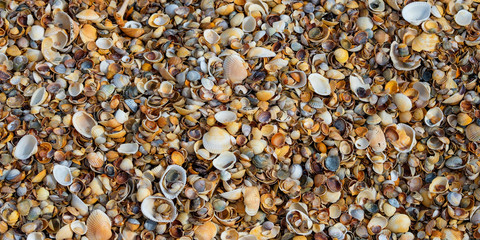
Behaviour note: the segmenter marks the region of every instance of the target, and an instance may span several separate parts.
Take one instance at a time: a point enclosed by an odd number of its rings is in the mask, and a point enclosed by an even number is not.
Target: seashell
[[[299,203],[293,203],[289,209],[289,210],[286,215],[286,220],[288,229],[296,233],[296,234],[305,236],[311,234],[313,225],[313,221],[311,220],[307,214],[306,207]]]
[[[262,47],[254,47],[249,50],[247,54],[247,58],[253,58],[251,59],[261,58],[265,58],[274,57],[277,55],[272,51]]]
[[[333,238],[336,239],[344,239],[347,232],[347,228],[341,223],[336,223],[336,224],[328,228],[328,235]]]
[[[214,238],[217,234],[217,228],[215,224],[209,221],[210,222],[205,222],[204,224],[197,227],[194,231],[194,235],[196,239],[201,240],[209,240],[214,239]]]
[[[480,210],[479,212],[480,206],[478,206],[474,208],[471,213],[470,217],[470,221],[474,224],[479,224],[480,222]]]
[[[112,39],[108,38],[98,38],[95,42],[96,46],[101,49],[107,50],[111,48],[113,46],[113,42]]]
[[[47,98],[48,96],[48,92],[47,94],[46,88],[42,87],[41,87],[36,90],[35,91],[32,96],[30,102],[30,106],[38,106],[43,104]]]
[[[436,44],[440,42],[439,37],[435,34],[432,33],[430,34],[423,32],[412,41],[412,49],[415,51],[419,52],[423,51],[427,51],[431,52],[436,50]]]
[[[217,169],[222,171],[227,170],[233,167],[236,161],[236,157],[234,153],[230,152],[223,152],[217,156],[212,162],[213,166]]]
[[[403,214],[398,213],[394,215],[388,220],[387,230],[388,229],[394,233],[403,233],[408,232],[411,225],[411,221],[407,214]]]
[[[427,2],[412,2],[403,7],[402,12],[402,17],[408,22],[413,25],[417,26],[419,25],[430,17],[431,7],[431,5]]]
[[[80,30],[80,37],[82,41],[82,42],[86,43],[90,42],[94,42],[97,38],[97,29],[93,26],[90,24],[84,24]]]
[[[468,125],[465,130],[465,134],[468,140],[474,142],[479,142],[480,140],[480,126],[474,123]]]
[[[451,204],[453,206],[459,206],[463,197],[462,194],[455,192],[449,192],[447,195],[447,199],[450,205]]]
[[[411,110],[413,106],[411,101],[409,97],[404,94],[400,93],[398,93],[393,96],[393,101],[397,107],[400,112],[406,112]]]
[[[376,152],[383,152],[386,148],[387,146],[385,136],[380,126],[375,126],[367,132],[366,137],[369,141],[369,143],[373,151],[374,150]]]
[[[449,186],[448,180],[446,177],[438,176],[430,183],[429,190],[430,193],[439,194],[443,193],[447,191]]]
[[[53,171],[52,172],[54,177],[57,182],[58,183],[63,186],[68,186],[72,184],[73,182],[73,177],[69,167],[57,164],[53,167]]]
[[[290,71],[286,73],[295,80],[295,84],[291,85],[289,84],[285,85],[290,88],[301,88],[305,86],[307,82],[307,77],[304,71]]]
[[[68,90],[69,95],[73,97],[75,97],[81,94],[82,93],[84,88],[83,83],[77,82],[73,82],[75,83],[70,84]]]
[[[164,58],[163,54],[161,52],[157,51],[151,51],[143,54],[144,59],[150,62],[155,63],[162,61]]]
[[[44,58],[49,62],[55,65],[57,65],[60,63],[61,59],[61,55],[56,51],[52,49],[54,45],[54,42],[52,38],[51,37],[47,37],[49,38],[46,38],[42,41],[41,50],[42,53]]]
[[[239,188],[228,192],[226,192],[219,194],[222,197],[228,200],[235,201],[241,198],[242,196],[242,194],[243,188]]]
[[[341,64],[343,64],[347,62],[349,57],[348,51],[344,49],[340,48],[339,48],[334,51],[334,53],[335,59]]]
[[[72,118],[72,122],[75,129],[78,132],[85,137],[89,138],[93,137],[91,135],[91,131],[93,127],[97,125],[97,123],[95,119],[84,111],[79,111],[74,114]]]
[[[73,222],[70,225],[71,230],[75,233],[79,235],[83,235],[86,234],[87,230],[88,230],[87,226],[84,222],[77,220]]]
[[[234,122],[237,118],[237,114],[231,111],[221,111],[217,113],[214,116],[216,120],[217,121],[223,124],[228,124],[226,123]]]
[[[112,225],[110,218],[103,212],[102,211],[97,209],[97,210],[92,211],[87,220],[86,225],[87,223],[87,228],[86,237],[90,240],[102,240],[109,239],[112,235],[111,227]]]
[[[159,94],[163,97],[170,97],[171,95],[174,91],[174,87],[172,83],[168,81],[163,81],[158,89]]]
[[[163,223],[167,223],[172,222],[176,219],[178,215],[177,210],[174,203],[170,199],[159,196],[149,196],[142,201],[141,208],[142,214],[148,219],[155,222]],[[171,209],[171,210],[168,215],[168,216],[159,215],[155,216],[154,213],[156,211],[154,208],[154,204],[156,200],[160,201],[164,204],[168,204],[168,205]]]
[[[37,152],[37,146],[38,142],[34,135],[25,135],[20,139],[15,148],[13,152],[13,155],[16,159],[25,160],[29,158]]]
[[[416,145],[415,132],[411,126],[401,123],[400,124],[387,126],[384,130],[385,135],[389,141],[390,141],[397,151],[402,152],[410,152],[412,148]]]
[[[358,138],[355,142],[355,147],[358,149],[363,150],[367,148],[370,144],[369,140],[367,138],[361,137],[363,138]]]
[[[368,232],[372,235],[373,235],[380,233],[386,226],[387,228],[388,220],[388,219],[383,216],[376,214],[370,220],[367,225]]]
[[[251,186],[253,187],[245,187],[243,190],[244,201],[245,209],[245,213],[250,216],[252,216],[256,215],[259,209],[260,205],[260,196],[258,188],[255,186]]]
[[[76,194],[72,194],[71,206],[76,208],[78,210],[81,215],[86,216],[88,213],[88,207]]]
[[[371,93],[370,89],[370,85],[365,83],[362,77],[357,74],[354,74],[349,77],[350,88],[353,93],[361,100],[364,101],[368,101],[368,97],[369,97]]]
[[[90,9],[85,9],[77,14],[76,17],[81,20],[90,21],[95,21],[100,19],[100,17],[94,10]]]
[[[148,24],[152,27],[157,28],[161,26],[163,26],[169,23],[170,22],[170,18],[167,14],[155,13],[153,14],[152,14],[148,20]]]
[[[64,225],[63,227],[59,229],[55,236],[55,239],[58,240],[72,239],[73,237],[73,232],[70,227],[69,225]]]
[[[230,134],[226,131],[223,129],[216,127],[212,127],[208,132],[204,134],[202,139],[203,141],[203,145],[208,152],[215,154],[219,154],[223,152],[227,151],[232,147],[231,138]]]
[[[162,192],[167,198],[172,199],[176,198],[178,196],[185,186],[187,178],[187,174],[185,170],[181,166],[177,165],[169,165],[166,169],[160,180],[160,187]]]
[[[457,24],[461,26],[469,26],[472,21],[473,15],[467,10],[464,9],[459,11],[455,14],[454,19]]]
[[[317,73],[313,73],[308,76],[309,83],[314,92],[322,96],[327,96],[331,94],[331,88],[328,79]]]
[[[238,28],[230,28],[223,31],[220,36],[220,43],[225,46],[227,46],[231,40],[236,39],[242,39],[244,35],[244,33],[242,29]]]
[[[45,235],[41,232],[32,232],[30,233],[29,233],[26,239],[27,240],[45,240]]]
[[[234,84],[238,84],[243,82],[242,81],[248,76],[248,72],[246,67],[246,63],[244,61],[239,55],[234,54],[226,57],[223,63],[224,73],[224,77],[229,80]]]
[[[126,144],[121,144],[117,149],[118,152],[124,154],[134,154],[138,152],[139,146],[137,143],[124,143]]]
[[[421,62],[420,56],[413,56],[407,61],[406,61],[399,56],[399,44],[395,41],[391,43],[390,53],[390,57],[392,61],[394,66],[397,70],[408,71],[413,70],[419,67]]]
[[[45,30],[42,26],[38,25],[35,25],[31,27],[29,32],[28,33],[29,36],[31,40],[36,41],[38,41],[44,39]]]
[[[215,31],[211,29],[206,29],[203,34],[204,37],[206,41],[210,44],[216,44],[220,39],[220,35]]]
[[[435,127],[440,126],[444,118],[444,116],[443,112],[439,107],[435,107],[428,110],[425,116],[425,124],[430,127]]]
[[[242,30],[247,33],[253,32],[256,28],[257,23],[256,22],[255,18],[251,16],[248,16],[244,18],[242,24]]]
[[[368,29],[372,29],[374,25],[373,26],[373,21],[369,18],[371,17],[359,17],[357,20],[357,25],[359,29],[364,31]]]
[[[134,21],[127,21],[124,25],[124,26],[119,28],[128,36],[133,38],[137,38],[141,36],[144,32],[144,30],[141,23]]]

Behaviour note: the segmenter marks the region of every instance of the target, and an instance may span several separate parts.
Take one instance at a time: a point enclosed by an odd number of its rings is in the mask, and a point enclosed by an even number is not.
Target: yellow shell
[[[201,240],[210,240],[214,238],[216,236],[217,232],[217,228],[215,224],[211,222],[206,222],[206,223],[202,225],[195,229],[195,231],[194,231],[196,239]]]
[[[403,214],[396,214],[390,218],[388,222],[387,228],[394,233],[403,233],[408,232],[409,229],[411,224],[411,220],[410,219],[407,215]]]
[[[465,132],[467,139],[473,142],[477,142],[480,141],[480,126],[479,126],[476,124],[471,124],[466,127]]]
[[[242,82],[248,75],[247,69],[246,69],[244,60],[239,56],[237,55],[230,55],[225,58],[225,59],[223,63],[224,73],[224,77],[229,80],[234,84],[237,84]]]
[[[256,215],[260,206],[260,197],[258,188],[255,186],[251,186],[253,187],[245,187],[244,192],[244,197],[245,211],[247,215],[252,216]]]
[[[225,151],[227,151],[232,147],[230,134],[225,130],[217,127],[212,127],[203,137],[203,144],[206,150],[210,152],[210,153],[219,154]]]
[[[346,62],[347,62],[348,58],[349,58],[349,54],[347,50],[340,48],[339,48],[335,50],[334,54],[335,58],[338,62],[342,64]]]
[[[439,37],[435,34],[428,34],[424,32],[423,33],[416,37],[412,42],[412,48],[413,50],[418,52],[425,51],[435,51],[436,49],[436,44],[440,42]]]
[[[108,239],[112,236],[111,225],[111,221],[109,217],[103,212],[100,210],[94,210],[90,215],[87,220],[87,226],[88,230],[86,234],[87,238],[90,240],[103,240]]]

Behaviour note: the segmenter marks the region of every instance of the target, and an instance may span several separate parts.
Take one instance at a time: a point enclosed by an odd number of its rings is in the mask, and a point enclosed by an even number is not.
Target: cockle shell
[[[91,131],[93,127],[97,125],[97,123],[95,119],[84,111],[78,111],[80,112],[75,113],[72,118],[72,122],[74,127],[77,131],[78,132],[85,137],[89,138],[93,137],[91,135]]]
[[[423,32],[423,33],[416,37],[415,38],[412,42],[412,49],[415,51],[419,52],[423,51],[427,51],[431,52],[436,50],[436,45],[440,42],[439,38],[436,34],[432,33],[430,34]]]
[[[25,135],[20,139],[15,148],[13,152],[13,156],[18,159],[23,160],[27,159],[37,152],[37,146],[38,142],[36,138],[32,135]]]
[[[388,223],[388,219],[385,217],[379,214],[375,214],[370,220],[367,225],[368,232],[373,235],[376,234],[377,234],[386,227]]]
[[[68,224],[66,225],[65,225],[57,231],[56,236],[55,234],[55,239],[58,240],[62,240],[69,239],[73,238],[73,232]]]
[[[123,27],[120,27],[121,30],[128,36],[133,38],[137,38],[139,37],[145,32],[143,28],[141,23],[134,21],[129,21],[125,23]]]
[[[41,40],[44,38],[45,29],[41,26],[39,25],[36,25],[32,26],[28,34],[32,40],[36,41]]]
[[[77,14],[76,16],[78,19],[92,21],[98,20],[100,17],[94,10],[90,9],[85,9]]]
[[[244,18],[242,24],[242,30],[247,33],[253,32],[255,29],[257,24],[255,18],[251,16],[248,16]]]
[[[304,71],[298,71],[294,70],[296,71],[291,71],[287,72],[287,74],[291,74],[296,73],[294,74],[299,74],[301,80],[292,85],[286,85],[287,87],[292,88],[300,88],[304,87],[307,83],[307,77]]]
[[[148,219],[155,222],[163,223],[167,223],[172,222],[176,219],[178,215],[177,210],[174,203],[170,199],[159,196],[149,196],[142,201],[141,208],[142,214]],[[156,218],[154,215],[154,203],[156,199],[161,199],[165,203],[169,205],[173,210],[168,217],[169,218]]]
[[[219,154],[225,151],[227,151],[232,147],[232,143],[231,136],[227,131],[218,127],[212,127],[208,132],[203,135],[203,145],[207,151],[211,152],[209,153]]]
[[[68,186],[72,184],[73,182],[73,176],[72,176],[70,168],[67,167],[62,165],[56,164],[53,169],[53,175],[55,179],[60,185],[64,186]]]
[[[444,118],[444,114],[442,110],[438,107],[436,107],[428,110],[425,116],[425,124],[430,127],[434,127],[439,126],[442,122]]]
[[[113,40],[109,38],[98,38],[95,43],[98,48],[106,50],[111,48],[113,45]]]
[[[217,233],[217,229],[216,225],[212,222],[208,221],[198,227],[194,230],[195,238],[199,240],[209,240],[214,239]]]
[[[166,169],[160,180],[160,187],[162,192],[167,198],[172,199],[176,198],[181,192],[186,185],[187,175],[185,169],[178,165],[169,165]]]
[[[250,187],[245,187],[243,190],[244,201],[245,207],[245,213],[250,216],[252,216],[256,215],[260,206],[260,196],[258,188],[256,186],[252,186]]]
[[[399,111],[404,112],[406,112],[412,109],[413,105],[409,97],[402,93],[398,93],[393,96],[393,101],[397,107]]]
[[[394,233],[403,233],[408,232],[409,229],[411,224],[411,221],[407,214],[403,214],[397,213],[390,218],[388,222],[387,229],[388,229]]]
[[[472,21],[473,15],[467,10],[464,9],[459,11],[455,14],[454,19],[457,24],[461,26],[469,26]]]
[[[431,9],[431,5],[427,2],[412,2],[402,8],[402,16],[405,20],[411,24],[416,26],[420,25],[423,21],[427,20],[430,16]]]
[[[447,178],[442,176],[438,176],[430,183],[429,190],[430,193],[439,194],[443,193],[447,191],[449,186],[449,183]]]
[[[329,80],[323,76],[317,73],[313,73],[308,76],[309,83],[314,92],[322,96],[327,96],[331,94],[331,88],[329,82]]]
[[[237,84],[241,83],[248,76],[248,72],[246,67],[245,65],[245,61],[238,55],[234,54],[226,57],[223,63],[224,73],[224,77],[229,80],[233,82],[231,83]]]
[[[87,230],[86,237],[90,240],[102,240],[109,239],[112,235],[111,226],[112,224],[110,219],[103,211],[99,210],[96,210],[92,211],[87,220]]]
[[[480,140],[480,126],[474,123],[473,123],[469,125],[468,125],[465,130],[465,134],[468,140],[472,141],[473,142],[479,142]]]
[[[234,153],[230,152],[224,152],[220,154],[211,162],[216,169],[221,170],[227,170],[233,167],[236,161],[236,157]]]
[[[394,125],[394,124],[387,126],[384,130],[385,135],[387,139],[394,147],[398,151],[403,153],[410,152],[416,144],[415,133],[414,129],[408,125],[401,123],[400,124]]]

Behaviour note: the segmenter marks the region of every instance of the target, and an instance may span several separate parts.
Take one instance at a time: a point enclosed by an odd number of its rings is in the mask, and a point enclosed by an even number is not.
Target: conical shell
[[[233,167],[236,161],[236,157],[234,153],[230,152],[224,152],[220,154],[211,162],[216,169],[221,170],[227,170]]]
[[[435,34],[429,34],[424,32],[415,38],[412,42],[412,49],[415,51],[419,52],[423,51],[427,51],[431,52],[436,50],[436,45],[440,42],[439,37]]]
[[[73,182],[73,176],[72,176],[70,168],[67,167],[62,165],[57,164],[57,165],[54,166],[53,171],[53,175],[55,179],[60,185],[64,186],[68,186],[72,184]]]
[[[223,153],[221,152],[227,151],[232,147],[231,138],[230,134],[225,130],[218,127],[212,127],[208,132],[204,134],[203,139],[203,145],[205,149],[211,153],[218,154]]]
[[[178,214],[175,205],[172,201],[172,200],[162,197],[158,196],[150,196],[146,198],[142,202],[141,206],[141,210],[143,215],[150,220],[156,222],[165,223],[172,222],[176,219]],[[161,199],[165,203],[169,205],[173,210],[168,217],[169,218],[164,218],[162,217],[156,218],[154,214],[155,210],[154,207],[154,203],[156,199]]]
[[[37,152],[37,145],[38,143],[36,138],[32,135],[24,135],[17,144],[14,150],[13,155],[14,157],[18,159],[23,160],[27,159]]]
[[[232,82],[232,83],[237,84],[242,82],[248,76],[248,72],[245,66],[245,63],[243,59],[239,56],[235,54],[226,57],[223,63],[224,75],[224,77]]]
[[[434,107],[436,108],[429,109],[426,114],[425,117],[425,124],[430,127],[434,127],[439,126],[442,122],[444,118],[444,114],[442,110],[438,107]]]
[[[76,113],[75,113],[72,118],[72,122],[74,127],[79,133],[85,137],[89,138],[93,137],[91,135],[91,131],[93,127],[97,125],[97,123],[95,119],[84,111],[80,111]]]
[[[465,134],[468,140],[474,142],[479,142],[480,140],[480,126],[474,123],[468,125],[465,130]]]
[[[167,198],[172,199],[176,198],[181,192],[186,185],[187,175],[185,169],[178,165],[169,165],[166,169],[161,178],[160,183],[160,187],[162,192]]]
[[[71,205],[77,209],[81,215],[86,216],[88,213],[88,207],[77,195],[73,194],[72,195]]]
[[[317,73],[313,73],[308,76],[309,83],[314,92],[322,96],[327,96],[331,94],[331,88],[328,79]]]
[[[252,216],[256,215],[260,206],[260,197],[258,188],[255,186],[251,186],[253,187],[245,187],[243,191],[245,208],[245,213],[250,216]]]
[[[79,235],[85,235],[88,229],[87,224],[86,226],[85,222],[84,222],[77,220],[73,222],[70,225],[71,230],[75,233]]]
[[[228,123],[233,122],[237,119],[237,115],[235,112],[229,111],[221,111],[217,113],[214,116],[217,121],[223,124],[224,124]]]
[[[402,12],[402,16],[405,20],[413,25],[417,26],[419,25],[430,17],[431,7],[430,3],[424,2],[413,2],[403,7]]]
[[[119,153],[126,154],[134,154],[138,151],[139,147],[138,143],[124,143],[119,146],[117,150]]]
[[[457,24],[461,26],[469,26],[472,21],[473,15],[467,10],[463,9],[463,10],[458,11],[456,15],[455,13],[454,19]]]
[[[87,220],[87,230],[86,237],[90,240],[104,240],[109,239],[112,235],[111,226],[112,224],[110,219],[103,211],[99,210],[94,210],[90,215]]]

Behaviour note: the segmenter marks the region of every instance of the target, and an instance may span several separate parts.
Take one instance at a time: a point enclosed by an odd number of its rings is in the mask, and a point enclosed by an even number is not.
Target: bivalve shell
[[[329,82],[329,80],[323,76],[317,73],[313,73],[308,76],[309,83],[314,92],[322,96],[327,96],[331,94],[331,88]]]
[[[112,231],[111,229],[112,223],[110,219],[105,213],[100,210],[95,210],[93,211],[92,211],[87,220],[87,228],[86,237],[90,240],[102,240],[109,239],[112,235]]]
[[[237,84],[241,83],[246,77],[247,79],[248,73],[247,69],[245,66],[245,61],[238,55],[234,54],[226,57],[223,63],[224,73],[224,77],[229,80],[233,82],[231,83]]]
[[[219,154],[223,152],[227,151],[232,147],[232,143],[231,136],[227,131],[218,127],[212,127],[208,132],[203,135],[203,145],[207,151],[211,152],[209,153]]]
[[[160,187],[162,192],[167,198],[172,199],[176,198],[182,191],[186,184],[187,178],[187,174],[184,168],[178,165],[169,165],[166,169],[160,180]]]
[[[402,17],[408,22],[413,25],[417,26],[419,25],[430,17],[431,7],[431,5],[427,2],[412,2],[402,8]]]
[[[60,185],[64,186],[68,186],[72,184],[73,182],[73,177],[70,168],[67,167],[62,165],[60,165],[58,164],[54,166],[53,171],[53,175],[55,179]]]
[[[93,127],[97,125],[97,123],[95,119],[84,111],[79,111],[73,115],[72,122],[74,127],[79,133],[85,137],[89,138],[93,137],[91,135],[91,131]]]
[[[24,135],[17,144],[13,152],[13,156],[18,159],[23,160],[27,159],[37,152],[38,147],[37,146],[38,142],[34,135]]]

